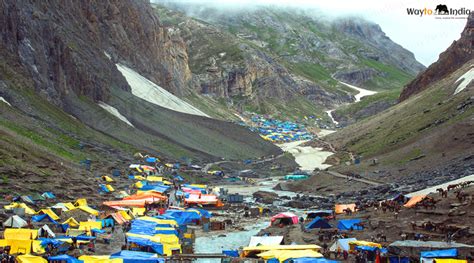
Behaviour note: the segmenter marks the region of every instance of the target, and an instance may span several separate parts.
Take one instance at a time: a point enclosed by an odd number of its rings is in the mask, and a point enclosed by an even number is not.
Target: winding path
[[[336,177],[344,178],[350,180],[352,180],[368,184],[376,186],[382,185],[382,183],[377,182],[362,178],[357,178],[341,174],[337,172],[333,171],[326,171],[330,174]]]

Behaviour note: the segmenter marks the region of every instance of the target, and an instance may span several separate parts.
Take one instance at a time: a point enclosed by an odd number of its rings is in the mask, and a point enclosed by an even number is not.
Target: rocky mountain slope
[[[240,110],[249,110],[264,113],[282,113],[287,116],[319,113],[324,109],[333,108],[338,105],[353,101],[355,91],[339,83],[338,80],[371,89],[382,90],[399,89],[425,67],[417,62],[412,54],[389,39],[378,25],[356,18],[332,20],[322,17],[317,17],[301,10],[286,10],[273,7],[245,8],[238,11],[217,9],[203,5],[183,4],[161,1],[155,8],[164,25],[181,36],[188,48],[190,68],[194,75],[195,86],[200,93],[226,99],[227,103]]]
[[[193,77],[188,66],[188,56],[184,42],[161,25],[157,16],[147,1],[77,1],[73,2],[39,1],[17,1],[1,0],[0,6],[0,98],[1,173],[7,175],[24,176],[28,175],[35,176],[42,170],[48,175],[75,173],[79,162],[89,159],[98,167],[123,163],[123,159],[137,151],[145,151],[160,155],[167,160],[188,159],[201,160],[254,158],[282,152],[278,148],[242,127],[226,122],[201,116],[197,110],[174,95],[185,96],[192,94]],[[169,110],[184,105],[195,115]],[[120,67],[129,69],[122,73]]]
[[[468,22],[465,28],[461,34],[461,38],[458,40],[453,42],[447,50],[439,55],[438,61],[430,65],[428,69],[418,76],[405,87],[400,96],[400,101],[406,100],[411,96],[420,92],[427,88],[432,84],[448,76],[468,61],[474,58],[474,21],[471,14],[471,18]]]
[[[340,165],[337,169],[343,172],[355,170],[374,180],[399,183],[403,185],[412,185],[429,180],[429,185],[466,175],[474,174],[474,135],[472,127],[474,127],[474,58],[472,58],[472,28],[474,16],[470,16],[461,38],[440,56],[439,60],[418,76],[416,80],[406,87],[402,94],[402,102],[379,114],[349,126],[339,132],[328,136],[328,140],[334,144],[341,152],[347,151],[362,158],[362,164],[355,166]],[[342,162],[349,160],[348,156],[341,153],[340,158]],[[440,76],[431,81],[431,77],[436,70]]]

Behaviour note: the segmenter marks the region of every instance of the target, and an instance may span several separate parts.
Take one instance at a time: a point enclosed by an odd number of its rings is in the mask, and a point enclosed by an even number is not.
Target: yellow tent
[[[137,219],[142,220],[154,222],[158,224],[168,224],[173,226],[177,226],[178,225],[176,221],[172,219],[161,219],[145,216],[137,218]]]
[[[144,186],[142,182],[140,181],[139,181],[135,183],[134,186],[139,189],[140,189]]]
[[[445,259],[437,258],[433,260],[437,263],[468,263],[468,261],[467,260],[459,259]]]
[[[129,233],[126,233],[127,236],[137,237],[147,239],[153,242],[157,243],[161,243],[163,246],[163,253],[166,255],[172,255],[172,251],[174,250],[178,250],[178,248],[181,252],[181,246],[179,243],[179,239],[176,235],[170,234],[172,235],[167,235],[159,234],[152,236]]]
[[[110,177],[106,175],[105,175],[101,177],[103,178],[102,179],[106,181],[107,182],[114,182],[114,180]]]
[[[78,207],[81,206],[88,206],[87,200],[83,198],[81,199],[77,199],[77,200],[74,204],[74,206]]]
[[[85,255],[81,256],[77,259],[84,261],[84,263],[122,263],[123,261],[123,259],[119,258],[110,259],[110,256],[106,255],[105,256],[93,255],[87,256],[89,255]]]
[[[88,221],[86,222],[80,222],[79,225],[79,230],[85,230],[98,229],[102,229],[102,222],[98,221]]]
[[[293,258],[319,258],[324,256],[320,253],[313,250],[271,250],[258,254],[258,256],[264,259],[276,258],[281,262],[283,262],[288,259]]]
[[[139,180],[145,180],[147,179],[143,176],[139,175],[140,176],[134,176],[134,179]]]
[[[42,245],[41,247],[42,240],[33,240],[32,243],[32,252],[33,252],[37,254],[44,254],[45,252],[45,250]]]
[[[38,214],[43,213],[43,214],[47,214],[49,216],[54,220],[58,220],[61,218],[49,208],[45,208],[47,209],[42,209],[36,213]]]
[[[114,192],[115,190],[111,185],[107,184],[106,187],[110,192]]]
[[[126,211],[122,210],[118,212],[122,215],[122,217],[128,221],[132,220],[133,219]]]
[[[13,254],[27,254],[31,253],[32,243],[33,240],[24,240],[11,239],[7,240],[8,247],[9,245],[10,247],[10,253]]]
[[[45,259],[39,256],[27,255],[21,255],[17,257],[17,262],[20,263],[47,263],[49,262]]]
[[[170,163],[166,163],[165,166],[169,168],[173,168],[174,166],[174,165]]]
[[[27,214],[34,215],[37,213],[34,210],[29,207],[24,203],[18,203],[14,202],[9,205],[4,206],[5,209],[23,208],[25,209],[25,213]]]
[[[72,217],[70,217],[70,218],[63,222],[62,224],[67,224],[71,227],[78,227],[80,225],[79,222]]]
[[[10,228],[6,228],[4,232],[4,238],[8,240],[12,239],[13,240],[26,240],[37,239],[38,237],[38,230],[36,229],[22,229]]]
[[[145,179],[148,181],[156,182],[160,182],[163,181],[163,177],[159,176],[149,176]]]

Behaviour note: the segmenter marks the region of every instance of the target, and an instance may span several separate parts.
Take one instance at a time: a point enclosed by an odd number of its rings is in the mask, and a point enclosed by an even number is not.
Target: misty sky
[[[421,17],[407,15],[406,8],[417,8],[421,9],[425,8],[435,9],[437,4],[445,4],[450,8],[473,8],[471,0],[455,0],[436,2],[432,1],[404,0],[360,0],[356,1],[352,0],[174,0],[177,2],[204,3],[227,8],[237,8],[250,7],[256,5],[269,5],[288,6],[304,8],[316,8],[323,11],[326,15],[333,16],[357,15],[379,24],[384,32],[393,40],[414,53],[418,61],[427,66],[437,60],[439,53],[443,52],[453,41],[458,39],[466,23],[466,19],[450,19],[448,20],[436,19],[432,16]],[[154,2],[160,2],[160,0],[154,0]]]

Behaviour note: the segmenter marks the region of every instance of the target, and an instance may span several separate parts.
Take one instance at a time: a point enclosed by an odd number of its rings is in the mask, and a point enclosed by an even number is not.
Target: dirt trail
[[[370,180],[362,178],[358,178],[352,177],[345,175],[339,173],[334,171],[326,171],[330,174],[336,177],[345,178],[349,180],[352,180],[368,184],[372,185],[377,186],[381,185],[382,183],[377,182]]]

